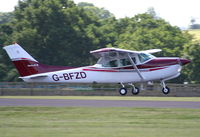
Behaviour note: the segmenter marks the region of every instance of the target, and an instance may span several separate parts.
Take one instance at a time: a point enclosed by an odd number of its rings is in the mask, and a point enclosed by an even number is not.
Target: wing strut
[[[144,81],[144,78],[139,70],[136,65],[133,61],[129,53],[127,54],[130,61],[132,65],[141,79],[141,81]]]

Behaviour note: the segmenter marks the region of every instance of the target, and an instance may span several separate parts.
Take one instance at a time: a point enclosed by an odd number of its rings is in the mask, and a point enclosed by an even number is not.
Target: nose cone
[[[180,58],[180,61],[181,65],[185,65],[191,62],[190,60],[186,59]]]

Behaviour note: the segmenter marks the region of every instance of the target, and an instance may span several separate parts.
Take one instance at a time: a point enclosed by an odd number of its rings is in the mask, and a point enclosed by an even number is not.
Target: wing
[[[149,54],[159,52],[163,50],[159,49],[153,49],[142,51],[135,51],[122,49],[116,48],[101,48],[103,49],[93,50],[95,51],[90,51],[90,53],[94,55],[94,56],[98,58],[105,55],[106,54],[110,52],[115,52],[113,51],[123,53],[135,54],[146,53],[151,53]]]
[[[151,50],[140,51],[143,53],[147,53],[151,54],[152,53],[161,52],[163,50],[159,49],[149,49]]]
[[[101,48],[103,49],[93,50],[95,51],[90,51],[90,53],[94,55],[96,57],[100,57],[110,52],[115,52],[113,51],[117,52],[126,53],[134,54],[138,54],[142,52],[136,51],[128,50],[116,48]]]

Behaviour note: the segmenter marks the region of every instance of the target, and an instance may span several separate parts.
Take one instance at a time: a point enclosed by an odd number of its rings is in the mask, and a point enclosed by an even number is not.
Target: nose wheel
[[[170,92],[170,88],[166,86],[166,87],[162,89],[163,94],[169,94]]]
[[[163,87],[162,90],[163,94],[165,94],[165,95],[170,93],[170,88],[166,86],[164,81],[161,81],[161,86]]]

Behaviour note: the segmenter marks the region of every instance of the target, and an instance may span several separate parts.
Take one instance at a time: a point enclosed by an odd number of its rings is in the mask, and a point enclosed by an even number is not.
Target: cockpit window
[[[154,58],[154,56],[150,54],[142,53],[141,52],[138,56],[139,59],[141,63],[142,63],[150,59]]]

